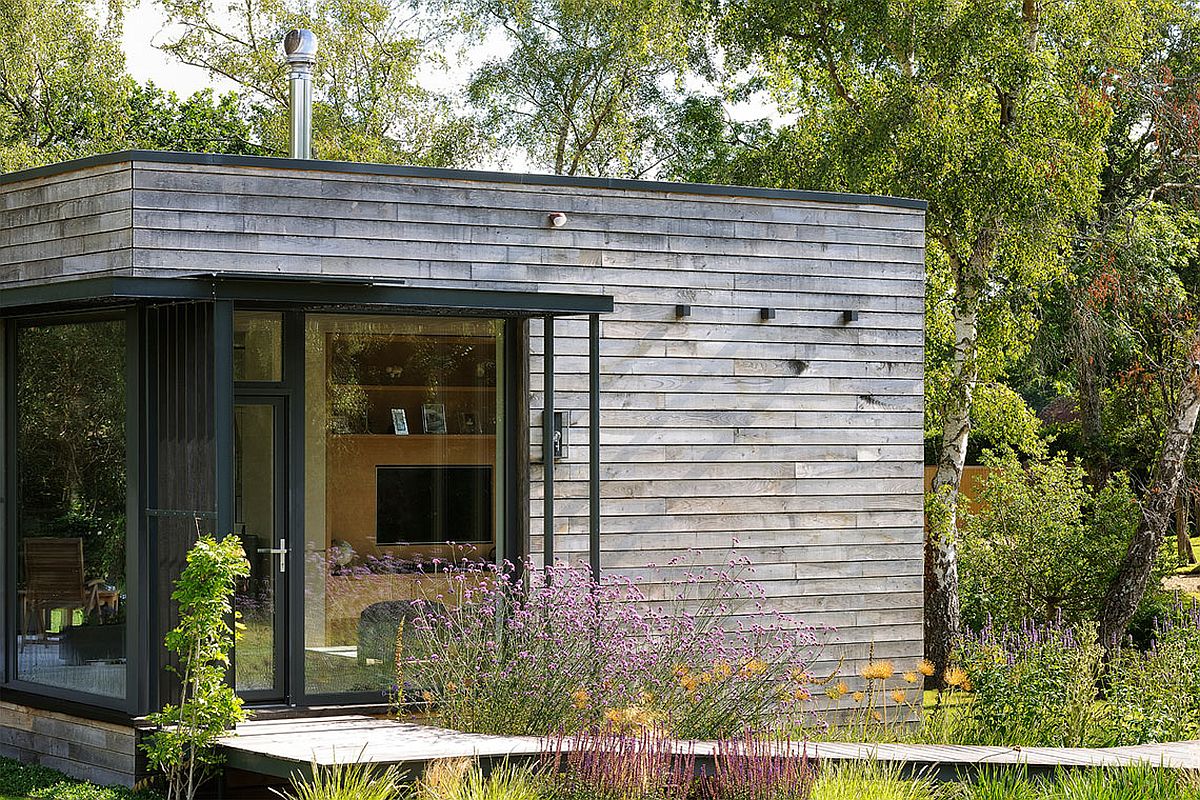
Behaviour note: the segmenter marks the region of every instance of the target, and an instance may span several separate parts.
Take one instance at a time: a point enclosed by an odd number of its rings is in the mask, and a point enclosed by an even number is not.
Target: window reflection
[[[499,494],[503,422],[499,375],[504,374],[501,321],[372,315],[309,315],[306,322],[305,542],[306,562],[305,674],[308,694],[377,691],[392,684],[396,634],[409,600],[446,594],[438,572],[438,561],[490,561],[497,557]]]
[[[25,326],[16,331],[16,436],[18,497],[17,528],[18,587],[17,678],[35,683],[118,698],[125,696],[126,433],[125,326],[121,319],[95,322]]]

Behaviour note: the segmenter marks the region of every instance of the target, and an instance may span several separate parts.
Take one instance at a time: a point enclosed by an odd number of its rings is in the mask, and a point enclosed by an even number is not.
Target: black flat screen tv
[[[467,542],[491,542],[493,538],[494,505],[493,496],[493,466],[377,466],[377,516],[376,543],[382,545],[395,545],[415,543]]]

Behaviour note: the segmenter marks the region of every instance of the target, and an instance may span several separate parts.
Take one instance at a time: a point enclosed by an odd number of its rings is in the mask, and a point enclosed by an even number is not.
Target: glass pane
[[[120,320],[23,327],[17,331],[16,383],[18,502],[17,524],[18,582],[17,678],[25,681],[117,698],[126,696],[126,435],[125,324]]]
[[[415,597],[433,598],[447,590],[434,559],[493,561],[499,540],[501,421],[498,412],[503,325],[500,321],[371,315],[310,315],[306,322],[306,373],[305,675],[308,694],[377,691],[393,685],[395,644],[404,606]]]
[[[234,380],[242,381],[278,382],[282,380],[282,313],[272,312],[236,311],[234,315]]]
[[[275,642],[276,594],[279,589],[278,555],[268,551],[276,548],[281,532],[276,530],[275,406],[266,404],[235,405],[235,504],[236,530],[251,564],[251,574],[235,595],[235,608],[242,613],[243,635],[237,644],[235,663],[235,686],[238,691],[270,690],[275,687]]]

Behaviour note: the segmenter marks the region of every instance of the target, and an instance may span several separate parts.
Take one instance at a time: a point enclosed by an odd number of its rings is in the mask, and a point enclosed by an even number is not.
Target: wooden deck
[[[544,741],[536,737],[509,737],[468,734],[412,723],[361,716],[343,716],[326,718],[252,721],[237,727],[236,735],[221,740],[229,767],[263,775],[285,778],[296,772],[306,773],[311,765],[358,762],[418,768],[432,760],[461,757],[493,759],[535,757],[544,750]],[[838,743],[807,743],[808,752],[824,760],[877,760],[900,763],[914,769],[958,772],[971,771],[990,765],[1021,765],[1034,770],[1064,767],[1116,767],[1142,763],[1163,767],[1200,770],[1200,741],[1098,749],[1074,748],[1023,748],[963,746]],[[716,746],[710,742],[679,743],[702,758],[712,755]]]

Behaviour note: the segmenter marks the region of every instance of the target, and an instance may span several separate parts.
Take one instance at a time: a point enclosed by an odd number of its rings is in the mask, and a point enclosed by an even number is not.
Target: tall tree
[[[472,75],[467,96],[483,113],[488,127],[498,132],[501,144],[524,151],[533,162],[558,174],[642,175],[659,161],[652,149],[666,114],[670,82],[688,66],[693,32],[681,4],[673,0],[467,0],[467,9],[482,20],[482,32],[499,29],[513,49],[506,56],[489,60]]]
[[[121,44],[121,6],[115,3],[100,14],[92,4],[75,0],[0,0],[0,172],[100,153],[130,148],[230,152],[258,152],[235,96],[213,97],[211,92],[200,92],[185,101],[152,85],[140,86],[126,73]]]
[[[1200,14],[1191,2],[1158,1],[1147,5],[1146,43],[1140,50],[1140,60],[1125,70],[1112,70],[1104,76],[1116,115],[1109,135],[1098,218],[1080,230],[1070,291],[1073,327],[1084,332],[1070,336],[1082,432],[1082,453],[1100,474],[1116,459],[1129,460],[1130,452],[1115,455],[1110,442],[1134,438],[1142,440],[1132,454],[1144,481],[1139,527],[1108,589],[1099,618],[1101,641],[1110,646],[1121,639],[1146,592],[1159,551],[1167,544],[1200,407],[1200,327],[1196,324],[1200,305],[1200,145]],[[1138,434],[1122,436],[1117,424],[1131,418]],[[1113,413],[1131,398],[1138,406],[1135,415]]]
[[[287,151],[287,73],[281,45],[283,36],[290,28],[308,28],[318,36],[318,56],[314,73],[313,150],[318,157],[333,160],[450,165],[469,163],[479,152],[484,140],[466,119],[455,114],[448,100],[421,87],[419,72],[440,62],[439,48],[451,26],[434,26],[405,0],[322,0],[316,4],[295,0],[236,0],[228,7],[215,8],[211,0],[159,0],[168,19],[181,32],[162,47],[187,64],[201,67],[241,85],[252,107],[256,131],[265,147],[277,155]]]
[[[111,4],[101,18],[93,15],[93,6],[83,0],[0,0],[0,170],[7,170],[97,151],[118,135],[121,125],[125,71],[120,42],[122,6]]]
[[[777,184],[894,193],[928,199],[929,405],[935,414],[937,469],[929,502],[926,589],[926,647],[933,661],[945,665],[960,627],[956,542],[958,492],[972,429],[972,407],[981,378],[1028,345],[1025,306],[1064,267],[1060,254],[1079,216],[1091,214],[1111,114],[1101,77],[1106,68],[1126,65],[1143,44],[1141,13],[1133,0],[1063,3],[921,0],[886,4],[873,0],[729,0],[720,27],[735,65],[759,66],[800,119],[767,148],[749,157],[747,170]]]

